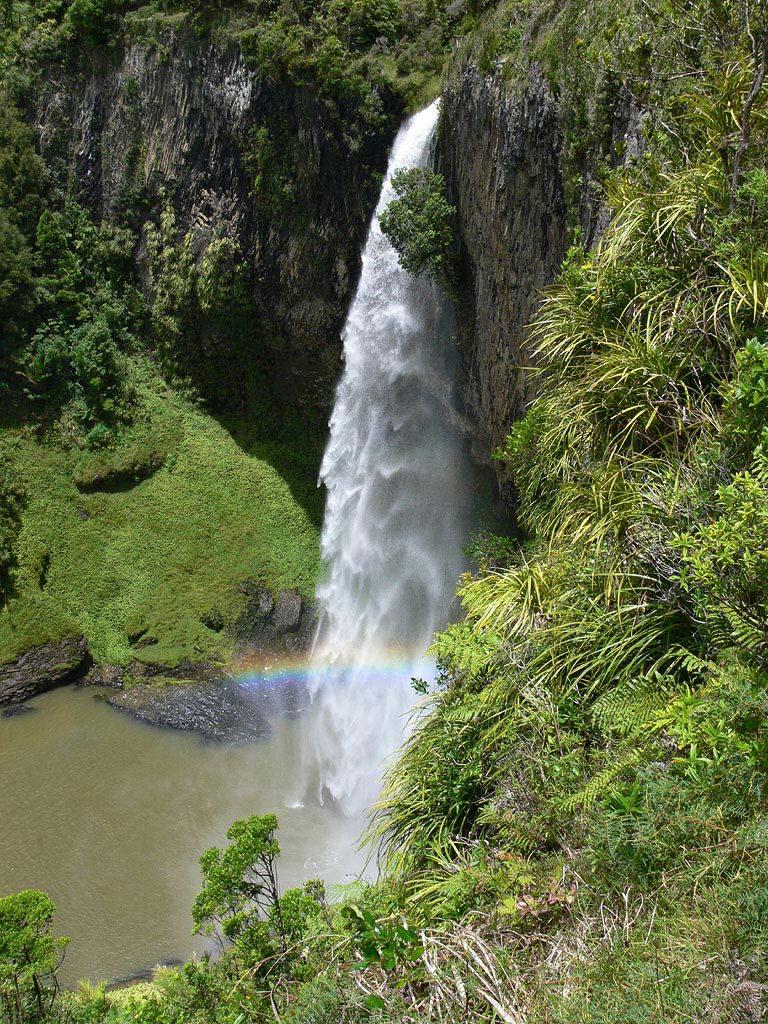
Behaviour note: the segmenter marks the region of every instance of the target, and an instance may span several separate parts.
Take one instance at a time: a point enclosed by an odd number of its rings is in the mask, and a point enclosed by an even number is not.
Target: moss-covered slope
[[[15,593],[0,615],[0,662],[9,660],[28,647],[71,633],[84,633],[95,660],[121,662],[133,658],[167,663],[225,655],[229,642],[224,626],[235,616],[242,598],[237,586],[245,579],[255,579],[272,589],[295,587],[308,596],[312,593],[319,560],[318,528],[322,497],[315,487],[317,452],[305,442],[258,441],[267,434],[265,416],[228,428],[145,372],[140,395],[141,414],[114,449],[86,453],[67,444],[66,423],[41,440],[30,429],[7,429],[0,433],[0,448],[7,454],[25,492],[16,547]]]

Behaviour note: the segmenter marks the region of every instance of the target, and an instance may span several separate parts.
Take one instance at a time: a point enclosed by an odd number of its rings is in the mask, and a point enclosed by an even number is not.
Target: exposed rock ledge
[[[149,283],[145,227],[169,201],[175,210],[179,237],[191,236],[195,258],[202,258],[213,239],[225,237],[236,241],[248,268],[250,310],[241,350],[233,349],[214,322],[200,324],[202,349],[197,353],[198,386],[215,409],[232,410],[249,405],[251,387],[267,385],[274,398],[271,407],[319,411],[324,419],[332,400],[341,360],[340,331],[360,267],[360,252],[378,190],[375,172],[383,172],[392,130],[387,126],[355,145],[346,135],[332,107],[308,87],[273,80],[250,67],[236,44],[212,43],[187,27],[168,32],[157,47],[136,40],[104,57],[94,52],[78,66],[50,66],[36,93],[37,132],[41,150],[62,188],[71,189],[96,217],[122,223],[127,216],[140,234],[139,270]],[[258,137],[263,136],[273,153],[265,167],[259,165]],[[265,178],[261,193],[255,186],[256,176]],[[283,190],[290,190],[290,201],[280,199]]]
[[[294,656],[306,653],[311,646],[315,627],[314,609],[293,589],[280,591],[276,598],[267,590],[254,581],[244,581],[240,588],[246,599],[245,607],[234,628],[237,645],[237,655],[242,656],[251,653],[259,655],[287,653]]]
[[[271,732],[271,718],[275,710],[273,696],[242,688],[232,679],[220,678],[216,681],[159,685],[135,684],[123,691],[110,691],[102,697],[114,709],[127,713],[137,720],[153,726],[188,732],[194,732],[208,740],[240,742],[264,738]],[[291,703],[280,709],[290,712],[298,705],[298,696],[290,695]]]
[[[56,687],[77,681],[86,673],[91,663],[87,642],[83,636],[75,636],[33,647],[15,660],[0,666],[0,708],[20,704],[40,694]]]
[[[53,688],[73,683],[104,688],[113,692],[108,702],[147,721],[178,728],[199,728],[188,723],[196,717],[188,710],[194,705],[202,718],[214,719],[212,705],[222,705],[222,696],[217,696],[209,709],[206,698],[230,678],[222,669],[207,662],[184,662],[174,668],[136,661],[123,665],[94,664],[83,635],[35,646],[14,660],[0,666],[0,709],[10,710]],[[255,582],[246,580],[240,587],[246,598],[244,610],[232,627],[238,661],[246,661],[251,656],[302,655],[310,649],[314,631],[314,611],[296,590],[283,590],[276,597]],[[195,686],[201,691],[197,698],[181,697],[182,691],[190,692]],[[206,728],[199,730],[217,736],[216,729]],[[234,718],[228,709],[225,718]],[[119,693],[130,683],[124,695]],[[232,732],[230,724],[224,731]]]
[[[557,104],[544,77],[534,68],[526,85],[515,87],[506,80],[503,69],[486,75],[470,60],[454,69],[445,87],[439,158],[446,179],[449,197],[456,207],[462,254],[463,276],[468,292],[460,310],[464,353],[463,388],[466,407],[475,425],[476,452],[489,454],[502,442],[512,422],[521,416],[533,394],[529,369],[535,360],[528,326],[538,308],[542,289],[553,282],[567,247],[566,212],[559,162],[561,140]]]

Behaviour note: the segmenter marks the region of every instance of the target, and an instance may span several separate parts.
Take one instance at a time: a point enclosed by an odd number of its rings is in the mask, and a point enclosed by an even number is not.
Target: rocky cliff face
[[[519,416],[532,392],[527,368],[533,360],[527,327],[538,305],[540,290],[553,281],[566,249],[566,212],[558,161],[559,129],[556,107],[542,78],[534,73],[525,90],[515,91],[505,83],[502,70],[487,76],[469,62],[452,74],[445,91],[439,156],[446,179],[450,199],[457,209],[467,301],[463,302],[466,406],[477,427],[479,445],[489,454],[503,439],[510,422]]]
[[[375,174],[384,167],[389,137],[374,138],[362,146],[351,143],[328,108],[306,87],[271,83],[247,66],[237,45],[218,45],[178,30],[153,47],[133,42],[116,57],[88,58],[93,62],[80,70],[58,69],[48,75],[38,95],[37,125],[41,149],[62,182],[70,179],[79,198],[97,215],[142,226],[167,198],[175,209],[180,235],[191,231],[195,253],[201,256],[214,236],[236,240],[247,262],[254,315],[236,364],[212,331],[201,357],[222,366],[222,394],[209,395],[215,405],[230,407],[243,404],[248,362],[262,360],[276,404],[326,412],[338,374],[341,350],[339,332],[358,270],[362,242],[378,188]]]
[[[603,231],[609,218],[594,179],[598,161],[633,158],[637,154],[642,133],[642,114],[620,93],[605,125],[603,152],[587,152],[579,169],[582,184],[567,206],[563,177],[563,112],[543,75],[534,63],[525,83],[506,81],[503,65],[485,74],[470,56],[455,63],[445,86],[439,159],[451,201],[457,209],[465,299],[461,304],[464,363],[464,392],[467,409],[475,425],[478,450],[488,455],[502,442],[511,423],[521,415],[534,393],[529,368],[536,362],[528,326],[538,309],[542,291],[555,280],[569,243],[569,224],[579,225],[585,246],[590,247]]]

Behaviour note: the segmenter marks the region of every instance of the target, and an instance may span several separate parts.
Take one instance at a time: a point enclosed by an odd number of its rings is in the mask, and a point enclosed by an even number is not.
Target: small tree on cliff
[[[26,890],[0,898],[0,1003],[4,1019],[16,1024],[43,1017],[50,1011],[58,989],[56,973],[62,962],[68,938],[52,936],[50,932],[55,905],[48,895],[37,890]]]
[[[391,180],[396,197],[389,204],[380,219],[382,231],[393,246],[404,269],[415,276],[425,274],[444,283],[449,283],[453,276],[451,261],[451,249],[453,238],[452,222],[456,211],[445,199],[445,183],[442,176],[424,168],[416,167],[398,170]]]

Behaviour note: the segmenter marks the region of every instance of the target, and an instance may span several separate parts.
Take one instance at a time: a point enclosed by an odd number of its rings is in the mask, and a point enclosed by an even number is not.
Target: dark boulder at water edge
[[[92,662],[84,636],[66,638],[34,647],[15,660],[0,666],[0,708],[19,704],[56,687],[77,681],[86,673]]]
[[[265,588],[254,581],[244,581],[239,588],[246,598],[245,608],[234,628],[239,656],[288,653],[299,656],[310,649],[315,627],[314,609],[306,603],[297,590],[291,589],[280,591],[276,598]]]

